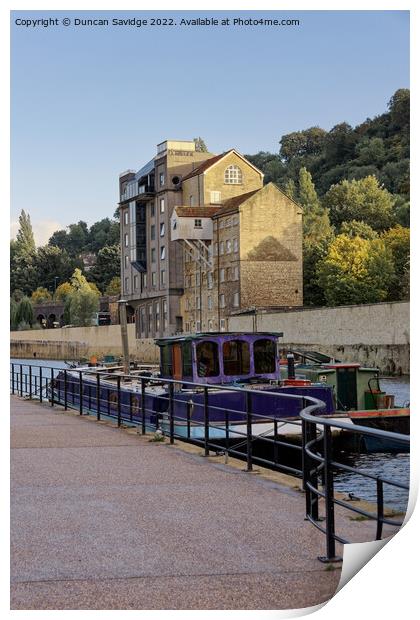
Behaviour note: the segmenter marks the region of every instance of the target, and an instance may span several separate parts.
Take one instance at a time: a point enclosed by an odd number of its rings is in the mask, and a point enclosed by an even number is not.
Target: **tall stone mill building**
[[[128,300],[128,310],[136,324],[137,338],[166,336],[177,333],[224,331],[227,327],[227,317],[235,313],[263,308],[302,306],[302,209],[273,183],[263,184],[263,173],[233,148],[219,155],[196,151],[194,142],[167,140],[157,145],[157,154],[138,171],[126,171],[119,176],[121,239],[121,272],[122,296]]]

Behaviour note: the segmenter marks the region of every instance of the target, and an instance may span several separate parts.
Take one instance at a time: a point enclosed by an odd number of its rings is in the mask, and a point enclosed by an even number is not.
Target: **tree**
[[[99,295],[89,287],[82,287],[72,293],[69,297],[70,301],[69,306],[71,324],[78,326],[90,326],[92,323],[92,318],[95,312],[98,312],[99,308]]]
[[[31,255],[36,251],[36,247],[31,223],[30,216],[22,209],[19,219],[19,228],[16,237],[16,248],[18,253]]]
[[[410,119],[410,89],[398,89],[391,98],[388,104],[391,116],[393,126],[400,129],[409,127]]]
[[[194,138],[195,148],[196,151],[201,152],[208,152],[208,149],[203,139],[204,138],[199,137],[198,138]]]
[[[47,301],[53,300],[52,299],[52,297],[50,293],[46,288],[42,287],[38,287],[35,291],[32,292],[31,299],[32,303],[37,304]]]
[[[108,218],[104,218],[98,222],[94,223],[89,230],[89,241],[88,246],[91,251],[97,252],[106,246],[111,246],[119,243],[119,223],[116,221],[112,221]]]
[[[67,298],[71,293],[73,289],[70,283],[66,281],[59,285],[56,290],[54,296],[55,299],[59,301],[65,302]]]
[[[388,299],[393,301],[398,300],[405,299],[408,295],[410,255],[410,230],[399,225],[385,232],[381,237],[385,244],[392,254],[395,274],[389,288],[389,292]]]
[[[10,301],[10,329],[14,331],[17,327],[16,316],[18,304],[11,296]]]
[[[381,231],[393,224],[393,197],[388,191],[380,186],[377,179],[373,176],[369,176],[363,179],[350,181],[345,180],[331,187],[324,197],[323,204],[329,209],[331,221],[337,228],[345,221],[358,220],[363,221],[371,226],[374,230]]]
[[[291,199],[295,201],[296,201],[296,187],[295,183],[292,179],[288,179],[286,184],[284,188],[284,193]]]
[[[302,131],[294,132],[282,136],[280,143],[280,154],[283,159],[288,162],[297,157],[312,156],[320,154],[324,148],[327,132],[322,128],[315,126]]]
[[[343,222],[340,229],[340,233],[346,235],[351,238],[358,237],[365,239],[371,239],[378,238],[378,233],[372,229],[369,225],[361,221],[353,220],[349,222]]]
[[[117,276],[112,278],[105,290],[105,294],[109,296],[111,296],[120,295],[121,289],[121,278]]]
[[[105,246],[98,252],[97,257],[96,265],[89,273],[92,278],[98,285],[101,290],[106,290],[105,289],[114,277],[118,277],[120,273],[120,246],[116,244],[111,246]]]
[[[33,308],[31,303],[28,297],[23,297],[19,303],[16,310],[15,318],[15,322],[17,326],[29,325],[31,328],[33,323]]]
[[[351,238],[346,235],[342,234],[337,236],[330,246],[327,254],[324,259],[318,263],[317,271],[319,284],[323,290],[327,305],[359,304],[364,303],[376,303],[386,299],[390,282],[394,276],[394,267],[391,253],[382,239],[369,240],[358,237]]]
[[[329,220],[328,212],[321,204],[318,198],[316,190],[312,180],[311,174],[303,166],[299,173],[299,190],[298,201],[303,208],[303,234],[304,238],[307,243],[317,243],[320,239],[330,236],[332,232]]]
[[[69,279],[76,266],[80,264],[80,260],[70,257],[67,251],[55,246],[47,245],[39,248],[34,259],[34,267],[36,272],[34,284],[48,289],[54,291],[57,284],[61,283]]]

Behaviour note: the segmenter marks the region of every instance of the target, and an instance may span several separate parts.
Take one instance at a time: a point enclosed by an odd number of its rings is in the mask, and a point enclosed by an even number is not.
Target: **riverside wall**
[[[258,312],[254,314],[231,316],[228,323],[229,331],[250,332],[256,331],[283,332],[284,336],[280,340],[284,347],[319,351],[346,362],[355,361],[367,366],[377,366],[384,374],[409,374],[410,341],[409,330],[409,302],[393,302],[391,303],[369,304],[358,306],[348,306],[266,312]]]
[[[320,351],[343,361],[354,361],[369,366],[377,366],[384,374],[408,374],[410,349],[409,324],[409,304],[404,302],[378,304],[270,312],[259,312],[255,315],[237,315],[229,318],[228,327],[229,331],[249,332],[258,331],[283,332],[284,336],[280,340],[284,347]],[[122,355],[120,325],[109,326],[19,331],[11,333],[11,355],[16,358],[73,359],[88,358],[93,355]],[[130,357],[146,363],[157,363],[159,358],[158,348],[152,339],[135,339],[135,324],[128,324]]]

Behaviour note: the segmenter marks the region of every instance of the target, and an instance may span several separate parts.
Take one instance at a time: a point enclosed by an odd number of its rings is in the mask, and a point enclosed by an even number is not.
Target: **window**
[[[220,301],[219,306],[220,304],[220,308],[225,308],[225,295],[223,294],[221,294],[219,298]]]
[[[150,229],[150,236],[151,240],[155,240],[156,236],[156,229],[155,225],[152,225]]]
[[[219,374],[218,343],[211,341],[203,341],[196,345],[197,367],[197,373],[199,377],[211,377],[220,375]]]
[[[152,286],[155,287],[157,283],[157,281],[156,272],[152,272]]]
[[[155,215],[155,204],[153,203],[151,203],[151,217],[154,217]]]
[[[227,184],[242,184],[242,172],[240,168],[236,165],[232,165],[227,168],[226,168],[224,176],[224,182]]]
[[[193,207],[195,203],[194,196],[192,195],[190,195],[189,199],[189,203],[190,207]]]
[[[254,342],[254,364],[256,373],[274,373],[276,370],[276,345],[273,340],[265,339],[261,339]]]
[[[220,270],[220,282],[224,282],[225,280],[225,269],[223,268],[221,269]]]
[[[127,293],[128,293],[129,285],[129,279],[127,276],[124,281],[124,292]]]
[[[160,308],[159,303],[156,303],[155,306],[155,321],[156,331],[159,331],[160,329]]]
[[[128,211],[125,211],[124,214],[124,225],[128,225]]]
[[[214,243],[214,255],[217,256],[218,252],[218,243],[216,243],[218,242]]]
[[[124,264],[126,269],[128,268],[129,262],[129,256],[127,255],[125,255],[124,260]]]
[[[166,272],[163,268],[160,273],[160,282],[163,287],[166,283]]]
[[[220,331],[225,331],[225,319],[220,319]]]
[[[219,191],[211,191],[210,194],[210,203],[213,204],[217,204],[221,202],[221,192]]]
[[[162,223],[160,225],[160,235],[162,238],[165,234],[165,225],[166,224]]]
[[[156,250],[157,249],[153,248],[151,250],[151,262],[154,263],[156,262]]]
[[[143,289],[146,288],[147,288],[147,273],[143,273],[142,276],[142,283]]]
[[[239,239],[235,238],[233,240],[233,250],[235,253],[238,252],[238,240]]]
[[[163,172],[162,171],[159,175],[159,181],[161,188],[165,183],[165,176]]]
[[[235,292],[233,296],[233,305],[235,308],[239,307],[239,293],[237,292]]]
[[[164,213],[165,211],[165,200],[164,198],[160,198],[160,213]]]
[[[212,297],[210,294],[208,297],[208,309],[211,310],[213,306],[213,305],[212,301],[213,303]]]
[[[200,219],[195,219],[194,222],[194,227],[197,228],[202,228],[202,220]]]
[[[196,323],[196,331],[197,333],[201,332],[201,323],[202,322],[198,321]]]
[[[153,315],[152,306],[151,304],[148,308],[148,330],[149,334],[152,333],[153,325]]]
[[[134,289],[138,289],[138,282],[139,280],[138,275],[134,275],[133,283]]]
[[[124,236],[124,247],[128,247],[129,243],[129,238],[128,233],[125,233]]]
[[[230,279],[230,274],[231,272],[230,267],[227,267],[226,270],[226,281],[229,281]]]
[[[213,322],[214,321],[210,320],[208,322],[208,329],[209,331],[213,331]]]
[[[200,276],[199,272],[196,272],[195,275],[195,285],[198,287],[200,284]]]
[[[142,333],[145,333],[146,331],[146,313],[145,308],[141,308],[140,321],[140,328]]]
[[[211,272],[209,272],[208,275],[208,289],[212,289],[213,287],[213,276]]]
[[[165,246],[161,246],[160,251],[160,256],[161,260],[164,260],[165,258],[166,253],[165,250]]]
[[[231,376],[232,375],[240,375],[249,374],[250,370],[250,352],[249,343],[243,340],[231,340],[223,343],[223,366],[224,374]]]
[[[219,254],[222,255],[224,254],[224,243],[222,240],[219,245]]]
[[[198,295],[195,299],[195,307],[198,311],[201,307],[200,297]]]
[[[185,324],[185,329],[186,333],[189,333],[190,329],[190,324],[191,323],[187,322]]]
[[[230,254],[232,250],[232,244],[231,240],[227,240],[226,243],[226,254]]]
[[[235,281],[239,280],[239,268],[238,266],[234,266],[233,269],[233,278],[231,278]]]
[[[168,320],[167,305],[167,301],[165,300],[163,300],[163,327],[165,330],[168,326]]]
[[[187,341],[182,343],[181,347],[182,351],[182,371],[183,377],[192,378],[193,374],[192,369],[192,343]]]

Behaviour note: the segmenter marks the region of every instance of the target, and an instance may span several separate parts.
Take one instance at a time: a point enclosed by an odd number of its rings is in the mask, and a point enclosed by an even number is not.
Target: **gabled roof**
[[[181,179],[184,180],[199,175],[203,173],[219,161],[229,154],[234,153],[251,167],[259,173],[263,177],[264,175],[261,171],[242,155],[234,149],[229,149],[229,150],[221,154],[206,160],[196,168]]]
[[[264,188],[259,188],[259,189],[251,191],[223,201],[221,206],[214,215],[214,217],[222,216],[230,213],[234,213],[238,211],[241,204],[247,200],[252,196]]]
[[[205,206],[197,207],[179,206],[174,208],[176,213],[179,217],[195,217],[199,218],[201,217],[206,218],[210,218],[221,209],[217,206]]]

